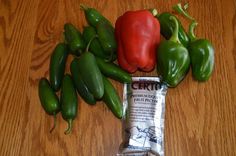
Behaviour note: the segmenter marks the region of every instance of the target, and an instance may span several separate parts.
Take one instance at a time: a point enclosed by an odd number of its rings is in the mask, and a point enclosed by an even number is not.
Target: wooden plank
[[[122,129],[121,121],[115,118],[102,101],[93,106],[88,106],[80,97],[79,114],[73,125],[73,131],[71,135],[65,136],[63,132],[68,124],[62,119],[60,112],[57,116],[58,124],[53,133],[49,134],[53,119],[43,111],[38,98],[38,83],[40,78],[44,76],[48,78],[50,56],[56,44],[62,41],[63,26],[67,22],[73,23],[81,30],[86,24],[83,12],[79,9],[81,3],[94,7],[107,17],[114,24],[118,16],[122,15],[126,10],[135,10],[147,8],[157,8],[159,12],[172,11],[170,7],[179,1],[173,0],[169,1],[161,0],[125,0],[121,1],[109,0],[94,1],[80,0],[54,0],[50,1],[44,0],[38,1],[21,0],[17,1],[0,1],[0,127],[0,155],[45,155],[111,156],[116,154],[122,139]],[[202,1],[189,1],[189,12],[199,23],[196,32],[197,36],[208,39],[213,43],[215,50],[215,67],[213,75],[207,83],[198,83],[191,77],[191,70],[179,87],[169,89],[166,99],[165,142],[165,150],[166,156],[181,156],[185,155],[198,156],[235,156],[236,134],[236,90],[236,57],[235,53],[236,47],[236,2],[232,0],[224,1],[218,0]],[[156,70],[150,73],[136,72],[135,76],[157,76]],[[123,86],[119,82],[112,81],[122,97]],[[183,23],[184,27],[188,27],[189,21],[178,15]],[[69,65],[73,57],[69,57],[66,70],[69,74]]]

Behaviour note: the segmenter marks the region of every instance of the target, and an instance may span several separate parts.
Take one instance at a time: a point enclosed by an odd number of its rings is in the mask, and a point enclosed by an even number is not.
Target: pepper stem
[[[188,8],[188,4],[185,4],[184,9],[183,10],[181,3],[179,3],[177,4],[172,7],[173,9],[174,10],[185,17],[190,20],[194,20],[194,18],[189,15],[186,10]]]
[[[115,54],[113,53],[115,52],[112,52],[108,59],[107,58],[106,62],[111,62],[112,61]]]
[[[177,20],[174,16],[170,16],[170,18],[169,19],[173,21],[175,23],[175,27],[172,35],[170,39],[168,40],[175,42],[180,43],[179,37],[178,36],[179,28],[179,24]]]
[[[158,13],[157,9],[153,8],[155,9],[151,8],[153,9],[148,9],[151,14],[155,17],[159,16],[158,15]]]
[[[196,39],[196,35],[195,37],[194,31],[195,27],[199,24],[195,21],[192,21],[190,25],[189,26],[189,30],[188,34],[191,41],[197,40]]]
[[[95,35],[90,39],[90,40],[88,44],[87,43],[86,52],[90,51],[89,50],[89,48],[93,40],[97,37],[99,36]]]
[[[63,32],[61,37],[61,41],[65,43],[65,44],[69,44],[68,43],[65,38],[65,32]]]
[[[68,119],[67,122],[68,123],[68,127],[64,133],[66,135],[71,133],[72,129],[72,124],[73,120],[72,119]]]
[[[53,115],[54,120],[53,118],[54,121],[53,126],[50,130],[50,133],[53,133],[51,132],[55,129],[56,125],[56,114]]]
[[[183,7],[185,11],[188,9],[189,5],[190,4],[186,3],[185,4]]]
[[[85,4],[80,4],[80,7],[81,9],[86,11],[87,9],[88,11],[88,6],[84,5]]]

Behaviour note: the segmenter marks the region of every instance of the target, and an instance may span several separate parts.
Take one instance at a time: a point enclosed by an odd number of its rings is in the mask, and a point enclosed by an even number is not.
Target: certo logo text
[[[140,90],[149,90],[147,91],[157,90],[161,88],[161,84],[157,82],[153,81],[134,81],[131,85],[132,89],[137,90],[137,89]]]

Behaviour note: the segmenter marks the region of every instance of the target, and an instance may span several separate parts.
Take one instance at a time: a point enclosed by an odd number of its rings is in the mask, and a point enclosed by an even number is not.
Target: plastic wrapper
[[[124,85],[123,100],[124,111],[123,124],[123,141],[120,147],[119,152],[116,156],[164,156],[164,130],[165,108],[165,98],[167,91],[167,86],[161,82],[159,77],[132,77],[132,83]]]

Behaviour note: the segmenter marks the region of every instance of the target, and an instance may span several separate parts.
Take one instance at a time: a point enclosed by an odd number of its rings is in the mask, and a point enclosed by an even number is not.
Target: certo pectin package
[[[156,77],[132,77],[132,83],[124,85],[123,102],[124,107],[123,130],[123,143],[121,144],[118,156],[164,156],[164,127],[165,105],[165,96],[167,92],[167,86],[163,83],[160,82],[160,78]]]

